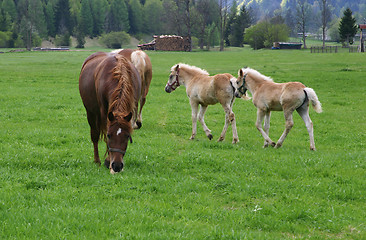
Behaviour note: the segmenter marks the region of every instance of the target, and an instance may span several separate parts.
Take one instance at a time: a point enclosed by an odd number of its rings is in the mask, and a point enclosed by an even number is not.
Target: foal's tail
[[[312,88],[305,88],[304,91],[306,91],[307,94],[309,99],[310,100],[312,105],[314,109],[317,113],[321,113],[322,111],[322,109],[320,101],[319,101],[317,96],[315,92]]]

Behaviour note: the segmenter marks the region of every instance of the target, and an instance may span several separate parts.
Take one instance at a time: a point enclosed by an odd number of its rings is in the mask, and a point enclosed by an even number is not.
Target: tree
[[[329,0],[319,0],[320,7],[321,13],[321,22],[322,34],[323,44],[323,48],[325,47],[326,29],[327,28],[329,23],[331,20],[331,13],[330,11]]]
[[[55,7],[55,18],[56,34],[70,34],[72,33],[73,25],[72,26],[70,7],[69,0],[58,0]]]
[[[311,8],[307,1],[308,0],[297,0],[296,14],[297,24],[302,34],[303,42],[305,50],[306,48],[306,33],[308,26],[308,21],[310,20],[311,14]]]
[[[129,22],[128,19],[128,10],[124,0],[112,0],[106,19],[107,19],[106,30],[107,33],[112,32],[116,32],[123,31],[128,32],[130,28]]]
[[[353,44],[353,39],[357,31],[356,19],[352,16],[352,12],[350,8],[348,8],[343,12],[344,16],[341,19],[341,21],[339,27],[340,41],[344,44],[346,41],[347,45],[349,44]]]
[[[78,31],[79,31],[85,36],[92,36],[93,34],[93,28],[94,24],[93,23],[93,19],[92,15],[91,8],[90,0],[82,0],[81,2],[81,6],[80,13]]]
[[[150,0],[148,1],[147,1],[143,8],[144,18],[144,30],[146,33],[161,34],[163,32],[161,22],[163,9],[162,2],[159,0]]]
[[[129,13],[130,33],[134,34],[142,32],[143,22],[143,17],[142,6],[139,0],[130,0],[129,5]]]
[[[109,3],[105,0],[91,0],[91,6],[93,21],[93,36],[99,36],[103,33],[104,29],[104,26],[106,15],[108,4]]]
[[[224,50],[224,46],[225,30],[227,26],[228,14],[228,10],[230,6],[228,2],[228,0],[218,0],[219,8],[219,20],[217,25],[219,29],[220,39],[220,51],[222,51]]]
[[[283,23],[276,23],[276,17],[269,20],[262,21],[255,25],[251,27],[246,29],[244,38],[245,42],[249,43],[252,48],[257,49],[267,47],[271,47],[274,42],[278,42],[287,41],[289,31],[287,25]]]
[[[52,1],[50,1],[45,5],[44,10],[45,21],[47,26],[47,32],[48,36],[55,37],[56,33],[55,17],[54,6]]]
[[[244,30],[250,26],[250,16],[244,5],[243,5],[240,10],[240,11],[239,15],[236,15],[231,26],[231,33],[229,36],[229,38],[231,46],[242,47],[243,47],[244,35]]]

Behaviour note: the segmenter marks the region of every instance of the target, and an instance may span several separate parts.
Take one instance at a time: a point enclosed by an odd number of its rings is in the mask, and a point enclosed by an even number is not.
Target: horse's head
[[[168,82],[167,83],[165,89],[166,92],[169,93],[170,93],[180,86],[179,79],[179,72],[180,68],[178,63],[177,65],[172,67]]]
[[[117,119],[111,111],[108,115],[108,120],[109,120],[107,132],[107,145],[109,156],[109,162],[106,158],[105,164],[107,168],[109,168],[112,174],[119,172],[123,170],[124,163],[123,158],[126,152],[127,147],[129,140],[132,144],[131,131],[131,127],[125,125],[131,120],[132,112],[126,116],[121,120]]]
[[[246,83],[245,79],[247,75],[247,73],[244,73],[244,70],[246,69],[241,68],[238,72],[238,78],[236,79],[236,83],[234,80],[235,94],[235,95],[237,98],[241,98],[242,96],[246,96],[247,86],[246,88]]]

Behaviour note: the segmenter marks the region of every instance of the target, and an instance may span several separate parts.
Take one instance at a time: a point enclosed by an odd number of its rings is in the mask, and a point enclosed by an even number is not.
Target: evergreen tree
[[[72,27],[70,8],[69,0],[58,0],[55,7],[55,19],[56,33],[59,34],[68,34],[72,33],[73,25]]]
[[[143,18],[142,6],[139,0],[130,0],[129,5],[129,13],[130,33],[134,34],[142,32]]]
[[[17,17],[18,15],[16,6],[13,0],[3,0],[2,4],[0,4],[0,6],[4,11],[5,12],[10,16],[10,20],[14,22],[17,21]]]
[[[344,15],[341,20],[339,27],[340,40],[343,44],[345,43],[349,44],[353,44],[353,39],[357,31],[356,19],[352,16],[352,12],[350,8],[347,8],[343,13]]]
[[[144,28],[144,32],[148,33],[159,34],[163,33],[161,22],[163,9],[161,0],[150,0],[148,1],[147,1],[143,8],[144,18],[144,25],[143,23]]]
[[[93,23],[93,19],[91,11],[90,0],[82,0],[81,4],[80,17],[79,27],[78,31],[80,31],[85,36],[92,36],[93,34],[93,28],[94,24]]]
[[[47,27],[48,36],[55,37],[56,33],[55,18],[54,5],[52,1],[47,1],[49,2],[45,5],[44,10],[45,20]]]
[[[93,21],[94,25],[93,26],[93,36],[99,36],[103,33],[104,29],[104,24],[107,10],[108,4],[107,0],[91,0],[91,6]]]
[[[129,24],[128,15],[128,10],[124,0],[112,0],[106,19],[106,32],[116,32],[123,31],[128,32],[130,28]]]
[[[244,30],[250,26],[250,16],[244,4],[240,10],[240,14],[236,16],[232,25],[232,29],[231,33],[229,37],[231,45],[231,46],[242,47],[243,47],[244,35]]]
[[[6,32],[4,31],[9,31],[11,27],[11,18],[8,12],[4,11],[4,9],[0,9],[0,31]]]

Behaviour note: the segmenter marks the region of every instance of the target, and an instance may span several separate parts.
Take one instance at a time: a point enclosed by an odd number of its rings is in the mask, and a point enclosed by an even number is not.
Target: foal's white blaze
[[[122,131],[122,129],[120,127],[117,131],[117,137]]]

